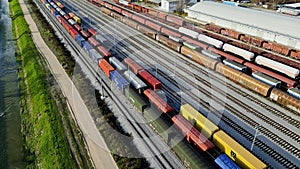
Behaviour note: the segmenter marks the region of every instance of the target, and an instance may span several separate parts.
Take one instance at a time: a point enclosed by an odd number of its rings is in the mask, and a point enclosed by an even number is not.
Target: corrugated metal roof
[[[275,13],[256,10],[248,8],[244,8],[240,7],[230,6],[219,3],[207,1],[203,1],[196,4],[189,8],[190,11],[203,13],[212,16],[217,17],[217,18],[234,22],[243,24],[261,29],[265,30],[269,30],[276,33],[300,39],[300,33],[299,35],[300,25],[300,18]]]

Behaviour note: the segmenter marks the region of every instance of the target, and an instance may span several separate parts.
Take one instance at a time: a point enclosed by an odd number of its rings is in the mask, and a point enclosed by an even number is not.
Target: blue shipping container
[[[75,38],[77,43],[82,47],[83,47],[85,43],[85,39],[79,34],[77,34]]]
[[[60,14],[56,11],[53,12],[53,13],[55,16]]]
[[[123,94],[125,87],[126,89],[129,85],[129,83],[123,78],[125,77],[123,77],[115,70],[116,71],[111,71],[110,74],[110,78],[117,86],[122,92]]]
[[[92,50],[92,46],[88,43],[90,42],[85,42],[83,46],[83,48],[87,53],[91,48]]]
[[[224,169],[240,169],[240,167],[234,162],[225,154],[222,154],[216,158],[215,161],[215,162],[219,168]]]

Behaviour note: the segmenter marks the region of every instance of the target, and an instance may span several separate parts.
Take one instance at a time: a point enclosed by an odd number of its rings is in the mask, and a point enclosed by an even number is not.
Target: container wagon
[[[110,72],[115,70],[114,69],[105,59],[100,59],[99,62],[99,66],[101,69],[106,75],[106,76],[110,78]]]
[[[199,33],[192,30],[188,29],[184,27],[179,27],[178,31],[181,33],[182,33],[191,37],[195,39],[197,39],[199,35]]]
[[[132,72],[129,70],[124,72],[124,76],[134,88],[135,89],[138,91],[140,92],[138,93],[142,93],[143,89],[147,88],[147,85]]]
[[[273,60],[271,59],[269,59],[259,55],[259,56],[256,57],[255,61],[257,64],[262,65],[266,67],[268,67],[272,69],[287,75],[292,78],[296,78],[298,77],[300,72],[299,69],[294,68]]]
[[[138,64],[130,58],[125,58],[124,61],[125,64],[136,74],[140,71],[144,69]]]
[[[198,36],[198,40],[214,46],[215,47],[220,49],[221,47],[222,49],[223,43],[223,42],[219,40],[212,38],[203,34],[201,34]]]
[[[180,129],[186,138],[188,142],[197,147],[197,149],[203,152],[208,150],[214,148],[214,144],[204,136],[196,129],[184,118],[179,114],[172,117],[172,119],[173,123]]]
[[[222,61],[224,62],[223,63],[228,66],[241,72],[246,72],[247,71],[247,67],[243,65],[231,60],[226,59]]]
[[[220,55],[211,51],[207,50],[202,50],[201,53],[206,56],[214,60],[221,61],[222,59]]]
[[[192,60],[200,64],[213,70],[214,70],[218,62],[217,60],[210,59],[210,58],[203,55],[199,52],[191,49],[187,47],[183,46],[181,48],[181,54],[185,55],[186,56]]]
[[[120,72],[123,72],[127,70],[127,67],[121,62],[116,58],[115,57],[111,57],[107,60],[109,60],[109,62],[114,68]]]
[[[234,140],[224,132],[220,130],[213,134],[213,143],[229,156],[232,160],[242,168],[252,168],[263,169],[267,168],[266,164],[265,164],[256,157],[246,149]]]
[[[214,161],[220,168],[225,169],[240,169],[240,167],[236,165],[236,163],[231,160],[226,154],[222,154],[218,156]]]
[[[291,109],[299,112],[300,110],[300,100],[291,96],[288,94],[278,89],[274,88],[271,93],[270,96],[271,99],[278,103]]]
[[[243,49],[237,47],[226,43],[226,44],[223,45],[223,50],[226,51],[230,52],[244,58],[245,59],[249,61],[252,61],[254,58],[254,53],[252,52],[247,51]]]
[[[129,87],[129,83],[127,81],[118,71],[114,70],[115,71],[110,71],[110,78],[116,85],[123,94],[125,90],[125,89]]]
[[[139,111],[144,112],[144,111],[149,105],[143,98],[132,89],[130,88],[126,88],[125,91],[125,95],[129,100]]]
[[[153,90],[157,90],[162,88],[162,83],[153,76],[147,71],[146,70],[142,70],[138,72],[138,76],[150,86]]]
[[[219,127],[217,126],[204,116],[190,105],[189,104],[185,104],[180,107],[180,114],[199,130],[205,137],[210,138],[212,137],[213,133],[214,133],[219,130]]]
[[[279,88],[281,84],[281,81],[271,77],[260,72],[256,72],[252,73],[252,76],[257,79],[271,86]]]
[[[287,90],[288,93],[296,98],[300,99],[300,90],[297,88],[291,88]]]
[[[172,112],[174,109],[168,104],[151,89],[147,89],[143,92],[145,95],[150,101],[151,102],[161,111],[166,114]]]

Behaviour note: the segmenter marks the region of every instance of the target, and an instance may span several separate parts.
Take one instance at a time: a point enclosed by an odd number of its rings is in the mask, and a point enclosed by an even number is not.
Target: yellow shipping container
[[[210,138],[214,132],[215,132],[220,128],[213,123],[204,116],[190,105],[188,104],[184,104],[186,105],[182,105],[180,109],[180,114],[192,124],[205,136],[208,138]]]
[[[264,169],[267,167],[265,163],[264,163],[256,157],[250,152],[238,143],[228,135],[222,131],[220,130],[213,135],[213,143],[218,147],[242,168],[260,169]]]
[[[72,18],[79,24],[81,24],[81,21],[79,17],[75,16]]]

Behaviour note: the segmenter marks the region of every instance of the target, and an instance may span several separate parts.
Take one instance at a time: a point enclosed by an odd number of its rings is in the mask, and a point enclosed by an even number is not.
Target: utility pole
[[[259,130],[260,125],[256,125],[255,128],[256,129],[254,137],[252,143],[250,150],[252,151],[253,149],[256,138],[256,137],[260,135]]]

